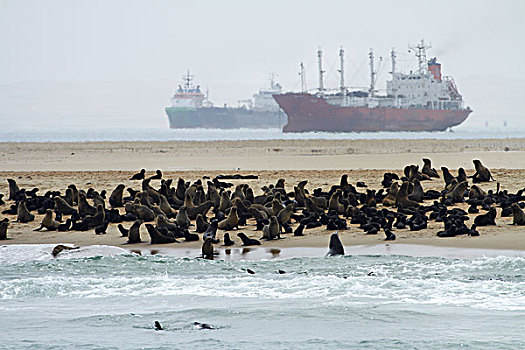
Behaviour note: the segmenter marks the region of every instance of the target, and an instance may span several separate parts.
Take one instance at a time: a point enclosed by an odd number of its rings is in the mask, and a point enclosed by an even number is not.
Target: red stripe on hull
[[[443,131],[450,127],[461,124],[472,111],[468,109],[462,110],[443,110],[409,109],[390,108],[342,107],[330,105],[323,98],[308,94],[289,93],[285,94],[274,95],[275,100],[288,116],[288,124],[284,126],[283,132],[292,132],[322,131],[333,132],[352,132],[403,131]]]

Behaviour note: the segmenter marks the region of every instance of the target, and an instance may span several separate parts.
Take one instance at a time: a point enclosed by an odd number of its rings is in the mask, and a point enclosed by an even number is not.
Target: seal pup
[[[513,225],[525,225],[525,213],[517,203],[513,203],[511,206],[512,210],[513,220]]]
[[[203,216],[201,215],[203,214],[198,214],[196,218],[196,232],[201,233],[205,233],[208,228],[210,224],[205,221]]]
[[[109,198],[109,204],[110,204],[112,208],[116,208],[124,206],[123,205],[123,192],[125,188],[125,184],[119,184],[112,192]]]
[[[228,232],[226,232],[223,237],[224,244],[222,245],[225,246],[231,246],[235,244],[236,243],[232,240],[231,239]]]
[[[261,242],[255,239],[250,238],[246,236],[247,235],[242,232],[241,232],[236,235],[241,239],[242,243],[243,241],[243,246],[250,246],[257,245],[261,245]]]
[[[118,224],[118,227],[117,225],[119,232],[120,230],[121,236],[122,237],[127,237],[129,232],[129,229],[124,228],[122,224]]]
[[[57,228],[57,231],[61,232],[65,232],[69,230],[71,227],[72,220],[69,218],[68,218],[65,223],[60,224]]]
[[[440,177],[438,173],[435,169],[431,167],[431,160],[427,158],[423,158],[424,165],[423,166],[421,172],[426,175],[432,178],[438,178]]]
[[[392,230],[386,229],[384,231],[386,236],[385,241],[392,241],[396,239],[396,235],[395,234],[390,231]]]
[[[30,213],[26,206],[26,202],[25,200],[21,200],[18,205],[17,212],[17,221],[21,223],[25,223],[33,221],[35,217],[34,215]]]
[[[76,250],[80,248],[81,247],[71,247],[63,245],[59,245],[55,246],[51,253],[53,257],[55,257],[61,252],[65,250]]]
[[[99,226],[103,224],[105,220],[105,211],[102,206],[103,205],[98,205],[97,208],[97,212],[95,215],[91,216],[86,216],[82,221],[83,224],[87,225],[88,228],[93,228]]]
[[[130,179],[131,180],[143,180],[145,177],[145,171],[146,171],[145,169],[141,169],[139,173],[134,174]]]
[[[303,230],[304,232],[305,225],[302,223],[300,223],[298,227],[294,230],[294,236],[302,236],[304,235]]]
[[[129,230],[128,235],[128,239],[127,243],[131,244],[135,243],[139,243],[141,242],[140,233],[140,227],[143,222],[142,220],[136,220],[132,225]]]
[[[326,256],[344,255],[344,248],[339,238],[338,233],[337,231],[331,235],[329,245],[329,250]]]
[[[232,229],[237,227],[238,229],[239,222],[239,218],[237,214],[237,207],[231,207],[228,217],[218,223],[218,228],[222,230],[232,230]]]
[[[7,240],[7,229],[9,225],[9,220],[6,218],[0,221],[0,240]]]
[[[482,164],[480,160],[475,159],[473,161],[475,168],[476,172],[475,173],[472,177],[473,178],[473,182],[477,183],[482,182],[489,182],[491,179],[495,181],[491,174],[490,170],[484,166]]]
[[[108,220],[105,220],[103,224],[95,227],[95,234],[99,235],[100,234],[106,234],[106,232],[109,222]]]

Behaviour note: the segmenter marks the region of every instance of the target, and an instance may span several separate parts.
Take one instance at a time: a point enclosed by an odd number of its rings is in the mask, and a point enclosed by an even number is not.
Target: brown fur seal
[[[247,235],[242,232],[241,232],[236,235],[241,239],[242,243],[243,241],[243,246],[261,245],[261,242],[255,239],[250,238],[246,236]]]
[[[405,209],[411,207],[415,208],[419,206],[419,204],[418,203],[414,201],[409,199],[407,194],[409,183],[406,181],[402,183],[401,187],[398,192],[396,200],[396,205],[401,206],[401,208]]]
[[[178,241],[173,237],[169,237],[164,235],[156,228],[151,224],[147,224],[145,225],[150,236],[151,240],[150,244],[162,244],[177,243]]]
[[[397,182],[393,182],[386,197],[384,198],[382,202],[383,206],[395,206],[398,190],[399,190],[399,186]]]
[[[146,222],[153,221],[155,218],[155,214],[153,210],[144,205],[137,204],[133,204],[133,209],[138,218]]]
[[[9,225],[9,222],[7,218],[6,218],[0,221],[0,240],[7,240],[7,229]]]
[[[219,211],[223,212],[227,212],[225,211],[232,206],[232,203],[229,196],[227,191],[223,191],[221,194],[220,202],[219,207]]]
[[[279,239],[280,237],[280,228],[278,220],[275,216],[270,217],[270,222],[269,224],[264,226],[262,232],[263,230],[263,237],[261,238],[268,240]]]
[[[146,171],[145,169],[141,169],[139,173],[134,174],[130,179],[131,180],[143,180],[145,177],[145,171]]]
[[[8,200],[14,200],[16,199],[16,195],[20,190],[15,180],[13,179],[7,179],[7,180],[9,187],[9,193]]]
[[[213,259],[214,255],[218,254],[214,252],[213,243],[211,238],[206,238],[203,243],[202,247],[201,248],[202,253],[202,257],[206,259]]]
[[[453,175],[452,175],[447,167],[442,166],[441,169],[443,173],[443,177],[445,182],[445,185],[447,185],[454,179],[455,179]]]
[[[446,195],[446,199],[448,199],[452,201],[452,203],[459,203],[463,201],[464,194],[468,187],[468,182],[466,181],[462,181],[464,182],[459,183],[452,191]]]
[[[96,207],[93,206],[88,203],[86,195],[84,192],[80,191],[79,194],[78,211],[81,217],[82,216],[91,215],[95,215],[97,211]]]
[[[467,176],[465,171],[461,166],[458,170],[458,176],[456,178],[459,184],[460,183],[466,181],[468,181]]]
[[[80,248],[78,247],[71,247],[63,245],[59,245],[55,246],[51,253],[53,257],[55,257],[61,252],[65,250],[75,250]]]
[[[54,198],[55,204],[56,209],[61,213],[65,215],[70,215],[76,212],[76,209],[69,205],[67,201],[59,196],[55,196]]]
[[[422,186],[419,180],[418,179],[414,179],[412,192],[409,196],[409,199],[413,200],[419,203],[422,203],[424,199],[424,191]]]
[[[164,213],[164,214],[168,215],[172,214],[176,214],[176,210],[172,208],[167,199],[164,195],[161,195],[160,198],[160,208]]]
[[[431,160],[426,158],[423,158],[424,165],[421,171],[424,174],[432,178],[438,178],[440,177],[438,173],[431,165]]]
[[[23,223],[25,223],[33,221],[35,217],[34,215],[30,213],[26,206],[26,202],[27,201],[24,200],[20,201],[17,210],[17,221]]]
[[[484,191],[479,187],[476,185],[472,185],[469,191],[469,195],[468,193],[469,199],[483,199],[486,195],[485,191]]]
[[[162,215],[158,215],[156,219],[156,224],[159,229],[164,228],[168,229],[169,231],[173,231],[178,230],[178,226],[174,223],[168,220],[168,218],[164,215],[160,214]]]
[[[116,208],[124,206],[123,205],[123,192],[125,188],[125,184],[119,184],[112,192],[109,198],[109,203],[112,208]]]
[[[183,228],[187,228],[189,227],[191,223],[189,218],[187,214],[187,210],[186,206],[182,206],[177,214],[176,218],[176,222],[179,226]]]
[[[290,222],[291,217],[293,213],[293,208],[294,204],[293,203],[289,203],[285,208],[278,212],[277,217],[279,223],[281,224],[285,224]]]
[[[517,203],[513,203],[511,206],[512,210],[513,220],[513,225],[525,225],[525,213]]]
[[[92,228],[99,226],[103,224],[104,224],[105,216],[105,211],[101,205],[97,205],[97,212],[95,215],[91,216],[86,216],[82,221],[83,224],[87,225],[87,227]]]
[[[136,220],[132,225],[129,230],[128,233],[128,239],[127,243],[133,244],[134,243],[139,243],[141,242],[140,231],[140,227],[143,222],[142,220]]]
[[[39,231],[44,228],[45,228],[50,231],[53,231],[57,229],[60,224],[59,222],[53,219],[53,211],[50,209],[46,209],[46,213],[41,223],[40,227],[34,230],[35,231]]]
[[[481,161],[476,159],[477,160],[473,160],[476,172],[475,173],[472,177],[473,177],[473,182],[477,183],[482,182],[487,182],[494,179],[491,174],[489,169],[482,165]]]
[[[329,210],[334,210],[339,214],[343,214],[345,211],[344,205],[340,203],[340,199],[342,194],[342,190],[341,189],[337,189],[332,195],[330,198],[328,206]]]
[[[481,226],[496,225],[495,219],[496,217],[496,209],[492,206],[487,213],[480,215],[479,215],[474,219],[474,223],[477,227]]]
[[[218,223],[218,228],[222,230],[231,230],[236,227],[238,228],[239,220],[237,213],[237,207],[232,207],[226,219],[223,220]]]

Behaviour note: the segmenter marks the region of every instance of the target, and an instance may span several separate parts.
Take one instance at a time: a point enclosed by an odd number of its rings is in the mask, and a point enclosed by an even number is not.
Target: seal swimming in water
[[[513,203],[511,206],[512,210],[513,220],[513,225],[525,225],[525,213],[517,203]]]
[[[158,331],[163,330],[163,328],[160,323],[159,321],[155,321],[154,323],[155,327],[155,331],[156,330]]]
[[[489,169],[482,165],[481,161],[476,159],[473,161],[475,168],[476,172],[475,173],[472,177],[473,178],[473,182],[477,183],[482,182],[488,182],[492,179],[493,181],[494,179],[491,174]]]
[[[261,242],[255,239],[250,238],[246,236],[247,235],[242,232],[241,232],[236,235],[241,239],[242,243],[243,241],[243,246],[250,246],[257,245],[261,245]]]
[[[63,245],[59,245],[55,246],[51,253],[53,257],[55,257],[61,252],[65,250],[75,250],[80,248],[78,247],[71,247]]]
[[[344,248],[339,238],[338,233],[339,232],[336,232],[331,235],[329,245],[329,250],[326,256],[343,255],[344,255]]]

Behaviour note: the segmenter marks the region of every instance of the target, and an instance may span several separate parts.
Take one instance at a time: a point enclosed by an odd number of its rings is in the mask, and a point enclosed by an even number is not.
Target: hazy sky
[[[414,68],[415,60],[407,53],[407,45],[423,38],[433,44],[428,56],[438,56],[445,74],[453,75],[467,103],[480,115],[485,117],[499,110],[504,111],[512,118],[525,118],[525,70],[523,64],[525,53],[525,1],[361,1],[286,1],[282,0],[248,1],[170,1],[152,0],[146,1],[0,0],[0,69],[1,101],[13,108],[9,115],[16,114],[19,103],[13,100],[12,85],[20,89],[28,82],[34,94],[35,82],[46,88],[49,81],[57,87],[52,102],[60,100],[61,90],[68,90],[67,86],[89,84],[82,92],[97,91],[97,82],[104,82],[104,91],[118,99],[119,94],[126,93],[126,81],[140,91],[141,80],[150,88],[159,80],[158,89],[154,88],[139,101],[145,111],[155,112],[160,100],[159,112],[165,106],[184,72],[190,68],[199,84],[210,89],[210,96],[217,104],[251,97],[258,87],[265,86],[270,72],[277,72],[284,89],[299,89],[299,64],[302,60],[307,68],[308,87],[313,88],[317,85],[316,51],[319,46],[324,50],[328,86],[337,87],[338,49],[343,45],[347,54],[346,79],[350,86],[364,86],[368,84],[368,50],[373,47],[377,57],[384,56],[380,71],[379,88],[383,88],[390,69],[389,51],[394,46],[399,52],[399,67],[405,69]],[[83,100],[71,91],[67,91],[67,99]],[[81,108],[97,110],[97,100]],[[47,107],[45,97],[40,97],[39,109]],[[113,90],[106,83],[118,82]],[[3,110],[0,118],[8,118]]]

